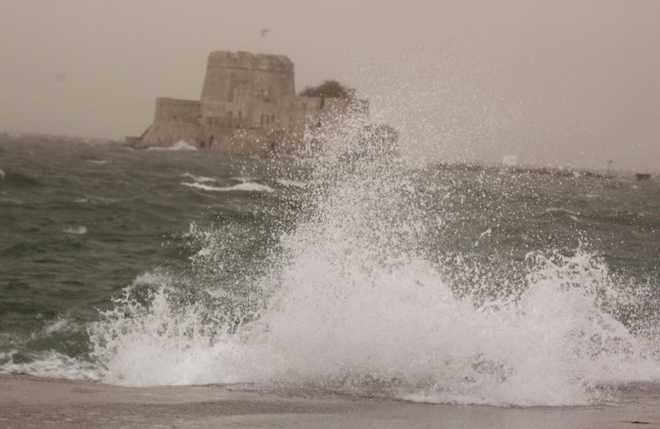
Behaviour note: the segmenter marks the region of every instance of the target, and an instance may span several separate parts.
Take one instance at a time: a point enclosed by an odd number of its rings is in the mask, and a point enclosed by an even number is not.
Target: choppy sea
[[[637,182],[633,177],[453,166],[393,159],[349,159],[332,155],[316,160],[257,160],[189,150],[141,151],[118,145],[91,145],[5,137],[0,148],[0,372],[92,380],[135,386],[225,383],[391,397],[417,401],[503,405],[580,405],[608,400],[608,386],[640,382],[660,383],[660,178]]]

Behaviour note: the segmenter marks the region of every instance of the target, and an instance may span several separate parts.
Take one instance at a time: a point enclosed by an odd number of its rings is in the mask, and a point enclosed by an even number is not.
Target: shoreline
[[[417,403],[381,398],[375,399],[325,395],[319,396],[302,393],[266,392],[250,390],[243,386],[171,386],[138,388],[109,385],[91,382],[41,378],[24,375],[0,375],[0,428],[75,428],[94,427],[187,428],[280,427],[331,428],[336,427],[359,428],[423,428],[430,427],[453,428],[632,428],[641,426],[645,428],[660,428],[660,385],[634,385],[621,389],[621,400],[618,404],[581,407],[532,407],[528,408],[432,404]]]

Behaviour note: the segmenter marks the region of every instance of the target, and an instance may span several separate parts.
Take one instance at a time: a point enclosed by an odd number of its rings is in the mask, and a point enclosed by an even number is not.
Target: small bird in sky
[[[260,34],[262,38],[263,38],[267,37],[271,30],[268,28],[264,28],[260,30]]]
[[[61,83],[65,82],[67,77],[65,72],[58,72],[55,74],[55,78],[56,82]]]

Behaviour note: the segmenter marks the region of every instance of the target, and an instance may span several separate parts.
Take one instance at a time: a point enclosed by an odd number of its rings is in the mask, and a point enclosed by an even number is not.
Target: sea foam
[[[0,373],[11,374],[28,374],[39,377],[63,378],[77,380],[98,380],[103,376],[97,365],[92,363],[73,358],[64,354],[53,351],[47,351],[45,352],[35,353],[31,354],[31,361],[26,361],[20,360],[15,363],[13,358],[16,353],[10,352],[4,356],[0,352]]]

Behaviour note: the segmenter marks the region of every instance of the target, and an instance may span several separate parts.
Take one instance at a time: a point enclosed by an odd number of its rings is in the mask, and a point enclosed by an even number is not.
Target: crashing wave
[[[314,180],[327,185],[311,191],[315,206],[292,229],[282,233],[274,252],[246,274],[226,276],[240,261],[226,231],[196,234],[206,245],[190,259],[200,277],[185,281],[166,276],[150,286],[149,299],[136,299],[129,289],[91,330],[94,357],[102,367],[104,382],[138,386],[149,385],[227,383],[255,383],[265,385],[311,386],[318,389],[367,395],[382,395],[426,402],[528,406],[586,404],[601,400],[600,384],[640,381],[660,381],[660,354],[655,320],[647,320],[647,326],[626,326],[616,317],[620,308],[632,308],[641,299],[619,282],[602,260],[581,249],[568,257],[546,251],[528,254],[526,272],[510,273],[523,284],[508,288],[506,281],[494,288],[484,266],[474,267],[452,254],[430,257],[421,246],[429,231],[427,202],[406,166],[391,158],[356,157],[349,165],[336,163],[342,152],[318,167]],[[206,190],[234,190],[243,184],[219,189],[201,184],[183,184]]]

